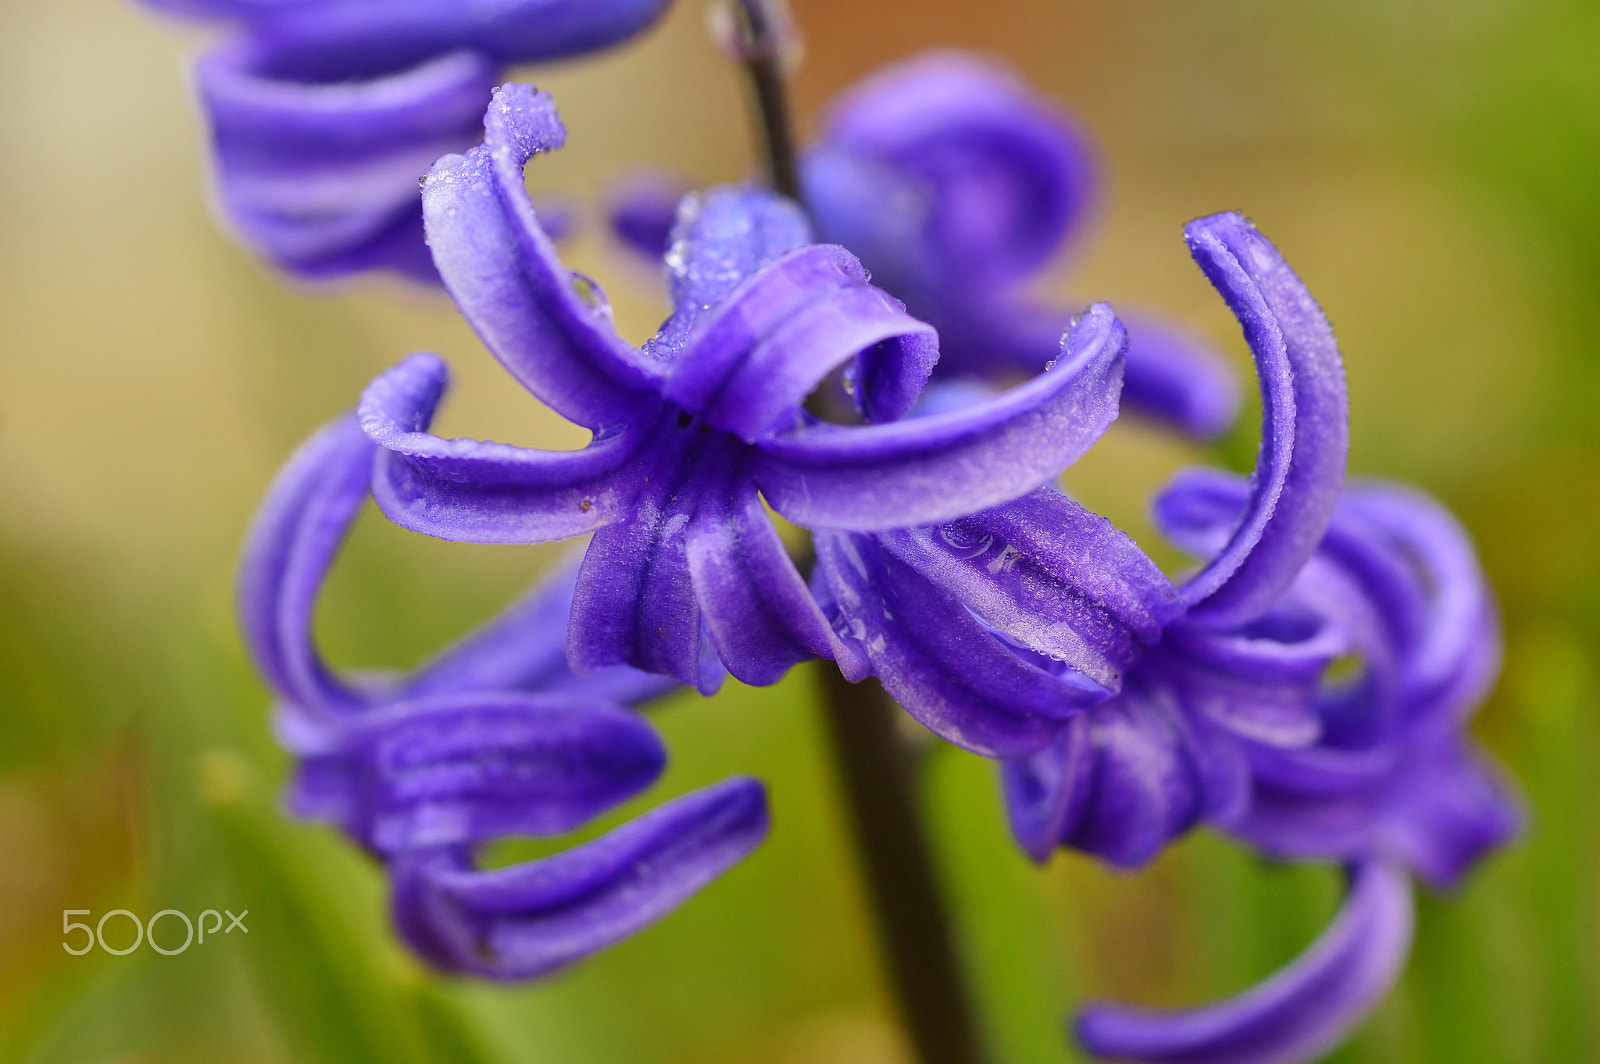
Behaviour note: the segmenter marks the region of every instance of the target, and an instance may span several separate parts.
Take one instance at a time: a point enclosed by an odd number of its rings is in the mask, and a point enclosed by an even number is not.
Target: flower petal
[[[334,820],[378,854],[471,843],[513,834],[554,835],[570,831],[650,785],[663,769],[667,752],[648,724],[622,707],[584,698],[488,691],[448,694],[376,708],[353,721],[335,751],[304,759],[291,796],[291,809],[299,815]]]
[[[814,536],[820,570],[829,587],[826,599],[837,612],[834,629],[854,649],[840,663],[847,666],[864,657],[889,693],[920,723],[950,742],[984,756],[1021,757],[1046,745],[1065,721],[1112,692],[1065,665],[1006,643],[962,604],[865,535],[821,534]]]
[[[1174,588],[1152,561],[1123,532],[1053,489],[1046,486],[1007,504],[943,525],[900,530],[878,534],[882,545],[1012,641],[1068,664],[1113,691],[1142,647],[1154,643],[1179,611]]]
[[[1319,307],[1275,248],[1239,214],[1227,213],[1197,219],[1184,230],[1194,257],[1240,321],[1256,361],[1264,407],[1261,449],[1245,514],[1225,547],[1184,589],[1192,620],[1220,628],[1235,627],[1263,614],[1290,583],[1321,540],[1343,485],[1348,438],[1348,410],[1343,371],[1335,339]]]
[[[386,0],[380,3],[275,4],[254,21],[253,31],[273,45],[277,73],[298,79],[336,81],[401,69],[445,51],[470,48],[501,65],[537,62],[594,52],[626,40],[648,27],[669,5],[671,0],[499,0],[490,4],[463,5],[459,0]]]
[[[1272,746],[1303,747],[1317,741],[1323,729],[1316,706],[1325,672],[1334,659],[1352,649],[1344,633],[1325,616],[1285,609],[1271,613],[1237,632],[1222,633],[1180,624],[1168,631],[1162,650],[1168,674],[1180,691],[1185,707],[1236,735]]]
[[[989,289],[1031,273],[1050,258],[1084,213],[1093,183],[1093,160],[1085,142],[1066,117],[1033,94],[1006,70],[958,52],[935,52],[893,66],[860,84],[837,101],[825,124],[822,146],[879,161],[918,181],[931,200],[914,267],[934,278],[919,283],[945,291],[960,284]],[[868,259],[868,265],[890,290],[914,300],[899,287],[914,278],[894,276],[896,264]],[[828,199],[814,207],[825,236],[830,236]]]
[[[705,493],[687,526],[687,558],[695,592],[709,637],[729,672],[744,683],[761,686],[778,681],[793,664],[819,656],[832,656],[832,630],[786,551],[752,484],[731,479],[724,488]]]
[[[351,413],[324,426],[297,450],[279,473],[252,524],[237,577],[240,623],[246,646],[259,669],[279,696],[315,713],[330,710],[352,710],[365,703],[367,698],[332,674],[319,656],[312,637],[313,612],[324,578],[368,494],[375,449]]]
[[[1505,844],[1523,830],[1525,813],[1501,773],[1461,737],[1434,745],[1396,775],[1392,789],[1386,797],[1388,807],[1379,831],[1385,843],[1406,858],[1409,865],[1435,889],[1449,889],[1458,885],[1467,872],[1491,851]]]
[[[1053,368],[1011,391],[960,410],[881,425],[843,427],[818,425],[758,442],[757,481],[772,507],[804,527],[859,531],[877,531],[947,521],[1015,499],[1044,484],[1088,449],[1116,416],[1126,335],[1110,308],[1098,303],[1086,312],[1063,341],[1061,358]]]
[[[1205,811],[1204,782],[1189,749],[1190,744],[1171,698],[1154,691],[1129,691],[1086,712],[1049,746],[1026,759],[1007,761],[1002,767],[1002,782],[1013,833],[1026,852],[1042,863],[1057,844],[1092,853],[1118,867],[1137,867],[1151,860],[1167,843],[1189,829]]]
[[[527,543],[567,538],[625,520],[653,465],[637,459],[643,433],[630,428],[596,440],[582,450],[569,452],[542,451],[468,439],[444,439],[425,432],[448,383],[448,369],[439,357],[425,353],[412,356],[374,380],[363,395],[359,416],[366,434],[384,449],[376,462],[372,492],[383,513],[400,526],[458,542]]]
[[[417,182],[439,156],[464,149],[477,139],[483,110],[493,88],[497,68],[484,55],[455,51],[373,80],[318,84],[281,80],[264,71],[269,57],[249,43],[222,48],[202,58],[196,69],[196,84],[212,128],[221,204],[244,239],[282,267],[306,277],[328,277],[376,267],[392,267],[424,280],[437,280],[422,238]]]
[[[898,300],[869,285],[857,260],[841,247],[811,244],[787,254],[755,274],[698,321],[692,343],[686,346],[663,392],[668,399],[705,417],[708,423],[750,441],[792,424],[805,398],[837,367],[855,357],[857,394],[869,419],[888,421],[904,415],[920,393],[939,355],[934,329],[907,316]]]
[[[1349,490],[1342,505],[1353,515],[1367,521],[1414,565],[1426,597],[1419,645],[1407,657],[1405,694],[1411,719],[1459,723],[1481,700],[1500,668],[1500,639],[1498,610],[1467,533],[1447,510],[1420,492],[1397,485],[1365,480]]]
[[[660,919],[749,853],[764,839],[769,824],[764,787],[754,779],[735,778],[676,799],[592,842],[553,857],[491,871],[471,871],[459,854],[425,855],[395,865],[395,920],[408,941],[439,968],[508,980],[540,976],[627,937]]]
[[[1404,872],[1385,863],[1371,860],[1354,867],[1349,893],[1337,919],[1298,959],[1269,979],[1235,998],[1196,1009],[1148,1010],[1112,1005],[1091,1006],[1080,1013],[1074,1027],[1080,1044],[1093,1056],[1155,1064],[1296,1064],[1316,1058],[1343,1039],[1393,985],[1408,952],[1413,922],[1411,891]]]
[[[463,155],[442,157],[431,170],[423,187],[423,213],[436,267],[466,319],[507,370],[540,399],[568,419],[598,432],[631,422],[653,407],[659,371],[615,333],[608,304],[593,282],[565,269],[537,218],[523,183],[523,165],[532,155],[558,149],[566,136],[550,96],[529,86],[509,84],[496,91],[484,120],[486,142]]]
[[[681,460],[664,463],[636,501],[632,518],[597,532],[590,543],[577,579],[569,631],[569,658],[579,673],[621,664],[673,677],[691,685],[709,684],[701,693],[711,693],[720,677],[702,677],[700,669],[702,626],[687,550],[686,529],[694,512],[716,487],[694,483],[705,462],[688,464]]]

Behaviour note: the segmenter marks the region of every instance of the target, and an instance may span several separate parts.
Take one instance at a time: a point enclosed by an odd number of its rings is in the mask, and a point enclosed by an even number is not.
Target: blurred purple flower
[[[1271,612],[1234,631],[1173,631],[1160,649],[1137,667],[1168,732],[1161,738],[1105,734],[1097,707],[1079,733],[1030,763],[1007,766],[1007,793],[1019,839],[1039,858],[1056,842],[1095,850],[1096,829],[1186,804],[1189,812],[1161,826],[1181,830],[1199,813],[1273,857],[1345,861],[1352,884],[1338,919],[1299,959],[1267,981],[1231,1000],[1192,1010],[1144,1010],[1104,1004],[1085,1009],[1077,1021],[1079,1040],[1097,1056],[1153,1062],[1292,1064],[1326,1052],[1383,997],[1404,965],[1413,918],[1407,869],[1437,888],[1453,888],[1476,862],[1516,834],[1522,817],[1505,784],[1472,746],[1463,726],[1499,669],[1498,629],[1493,604],[1464,532],[1439,505],[1407,489],[1372,483],[1348,488],[1317,551]],[[1180,477],[1158,503],[1158,515],[1172,538],[1201,553],[1225,538],[1250,489],[1240,478],[1198,470]],[[1362,665],[1359,676],[1329,679],[1329,664],[1354,655]],[[1127,856],[1144,857],[1165,839],[1151,829],[1147,847]]]
[[[529,156],[561,146],[564,134],[550,97],[523,85],[500,89],[486,117],[484,145],[438,162],[424,186],[424,211],[431,248],[446,286],[490,350],[528,390],[562,415],[594,432],[594,441],[577,452],[546,452],[425,433],[445,386],[444,366],[434,355],[415,355],[370,385],[360,408],[367,434],[386,449],[376,465],[374,496],[396,524],[452,540],[534,543],[594,532],[576,581],[568,652],[579,671],[624,663],[710,688],[700,669],[703,631],[730,673],[751,684],[771,683],[796,661],[833,654],[839,641],[791,560],[762,502],[800,526],[870,532],[950,519],[1021,496],[1053,477],[1093,443],[1116,415],[1125,334],[1108,307],[1092,307],[1064,339],[1056,366],[1011,391],[951,413],[903,421],[939,355],[933,331],[868,282],[855,258],[838,246],[809,244],[805,219],[790,202],[758,189],[719,189],[686,202],[668,257],[675,312],[641,350],[618,337],[599,287],[562,266],[526,197],[522,169]],[[823,423],[802,408],[809,393],[845,364],[861,426]]]
[[[436,158],[475,143],[491,92],[507,65],[571,57],[615,45],[643,31],[663,13],[668,0],[142,0],[181,17],[226,23],[235,38],[200,58],[194,78],[212,134],[219,204],[242,239],[277,265],[305,278],[328,278],[376,268],[393,269],[425,281],[437,282],[423,239],[416,184]]]
[[[891,66],[836,99],[818,142],[803,156],[802,179],[809,209],[821,237],[849,248],[870,269],[874,282],[903,300],[911,313],[937,328],[941,346],[940,376],[970,375],[993,381],[1036,372],[1054,357],[1074,312],[1040,305],[1023,291],[1080,234],[1095,183],[1093,152],[1068,117],[1000,67],[959,53],[937,52]],[[1171,324],[1143,316],[1125,319],[1130,337],[1123,394],[1127,408],[1158,418],[1196,437],[1215,437],[1231,426],[1239,403],[1234,377],[1218,355]],[[660,258],[680,187],[658,174],[622,186],[614,197],[612,228],[626,244],[653,260]]]
[[[764,788],[754,780],[737,777],[670,802],[595,840],[555,856],[491,871],[476,868],[474,851],[498,837],[567,833],[643,790],[659,776],[667,755],[651,727],[626,706],[672,691],[672,682],[622,667],[576,678],[566,664],[566,624],[574,585],[571,566],[535,589],[495,620],[424,666],[403,676],[339,676],[324,664],[311,637],[312,612],[326,573],[368,494],[375,451],[354,415],[326,426],[300,449],[280,474],[257,518],[242,561],[239,589],[242,626],[250,653],[279,699],[276,716],[281,740],[300,759],[288,800],[293,813],[334,823],[386,864],[392,881],[396,925],[410,946],[442,970],[513,980],[543,974],[634,933],[665,914],[755,848],[767,831]]]

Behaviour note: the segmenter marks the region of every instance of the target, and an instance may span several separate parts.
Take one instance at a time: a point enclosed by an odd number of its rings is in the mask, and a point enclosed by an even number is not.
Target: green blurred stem
[[[820,664],[824,712],[857,849],[891,983],[918,1059],[923,1064],[978,1064],[983,1060],[974,1015],[960,970],[951,924],[939,884],[917,797],[917,774],[913,754],[896,726],[900,709],[874,678],[852,685],[831,661]]]
[[[758,136],[762,144],[771,185],[776,191],[797,202],[802,200],[797,171],[796,155],[784,81],[782,25],[769,0],[731,0],[739,38],[739,50],[748,74],[758,120]]]

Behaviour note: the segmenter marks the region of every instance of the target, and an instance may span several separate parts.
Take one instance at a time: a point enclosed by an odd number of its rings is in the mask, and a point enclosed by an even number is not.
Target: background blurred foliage
[[[777,687],[674,700],[654,711],[676,760],[638,807],[737,771],[768,779],[776,832],[757,856],[651,931],[544,984],[506,989],[433,978],[394,945],[386,929],[382,878],[332,832],[282,819],[277,799],[287,768],[231,624],[230,572],[244,524],[271,472],[300,437],[352,400],[369,375],[418,346],[442,350],[459,376],[443,430],[550,446],[578,437],[505,380],[442,299],[379,282],[329,293],[292,290],[228,242],[205,212],[201,135],[179,70],[195,38],[118,0],[4,0],[0,14],[0,471],[0,1055],[19,1061],[543,1062],[889,1064],[900,1059],[802,669]],[[1505,608],[1507,669],[1478,730],[1528,796],[1533,831],[1452,898],[1423,901],[1415,954],[1399,989],[1336,1061],[1600,1060],[1595,785],[1600,704],[1600,5],[1576,0],[1365,0],[1076,3],[1046,0],[995,8],[949,0],[794,0],[810,49],[795,95],[807,129],[833,93],[878,64],[927,46],[956,45],[1002,55],[1076,112],[1105,152],[1103,208],[1051,291],[1164,308],[1218,341],[1247,368],[1236,328],[1182,252],[1179,225],[1199,213],[1243,207],[1283,248],[1335,320],[1351,377],[1355,473],[1411,479],[1446,500],[1472,528]],[[1171,1004],[1236,990],[1299,951],[1337,904],[1332,871],[1268,866],[1209,834],[1189,839],[1139,876],[1115,876],[1073,857],[1034,870],[1005,841],[990,767],[946,748],[930,753],[927,799],[998,1059],[1014,1064],[1071,1060],[1060,1022],[1069,1005],[1100,993]],[[708,181],[736,179],[748,164],[739,84],[704,41],[699,0],[683,0],[656,35],[601,60],[533,75],[556,93],[573,134],[567,151],[536,164],[529,182],[587,200],[622,165],[650,162]],[[375,667],[413,662],[505,601],[554,556],[549,550],[464,547],[419,540],[368,516],[330,587],[319,623],[336,661]],[[1211,455],[1125,423],[1068,476],[1073,489],[1154,547],[1143,500],[1178,463],[1250,461],[1250,425]],[[219,936],[180,955],[66,956],[57,945],[61,909],[249,908],[249,935]],[[629,336],[650,333],[660,299],[592,235],[572,250],[574,267],[604,278]]]

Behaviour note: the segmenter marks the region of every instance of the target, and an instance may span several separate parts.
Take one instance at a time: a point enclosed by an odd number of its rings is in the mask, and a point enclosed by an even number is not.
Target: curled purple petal
[[[1139,650],[1159,639],[1164,628],[1179,613],[1175,592],[1168,580],[1133,541],[1110,524],[1053,489],[1044,487],[1015,501],[948,524],[880,533],[879,540],[888,551],[935,583],[1009,640],[1074,667],[1107,688],[1115,689]]]
[[[856,680],[869,669],[907,712],[934,733],[959,746],[985,756],[1019,757],[1040,749],[1057,733],[1063,722],[1112,693],[1075,669],[1005,641],[955,598],[886,551],[870,536],[819,533],[815,538],[819,573],[827,586],[822,600],[834,614],[834,628],[845,649],[838,659],[847,676]]]
[[[444,439],[425,432],[448,383],[448,368],[436,355],[416,354],[372,381],[363,396],[359,415],[367,436],[383,448],[376,463],[371,493],[386,516],[403,527],[452,540],[474,542],[540,542],[570,537],[610,525],[628,514],[648,469],[633,459],[640,450],[640,433],[626,428],[573,452],[542,451],[468,439]]]
[[[352,414],[326,425],[300,447],[278,475],[256,517],[245,546],[238,579],[240,623],[248,652],[277,694],[314,712],[355,709],[367,699],[333,675],[321,660],[311,636],[315,602],[325,576],[367,496],[375,450]]]
[[[879,531],[947,521],[1018,498],[1049,480],[1088,449],[1116,416],[1126,335],[1110,308],[1098,303],[1083,315],[1063,341],[1060,360],[1049,371],[1006,393],[956,411],[881,425],[841,427],[818,425],[758,442],[757,481],[772,507],[805,527],[858,531]]]
[[[272,45],[275,75],[298,80],[334,81],[369,76],[413,65],[431,55],[458,49],[471,49],[501,64],[537,62],[593,52],[624,41],[648,27],[669,6],[670,0],[497,0],[493,3],[465,6],[457,0],[385,0],[379,3],[258,4],[262,16],[253,20],[253,32]]]
[[[1430,885],[1439,889],[1455,888],[1468,871],[1491,851],[1507,843],[1521,831],[1527,818],[1500,772],[1464,740],[1440,742],[1397,775],[1387,796],[1388,813],[1379,829],[1384,844],[1392,848]]]
[[[463,155],[440,158],[423,186],[423,214],[436,267],[463,314],[509,372],[541,400],[568,419],[598,432],[628,421],[653,389],[658,374],[641,354],[616,334],[604,296],[593,282],[566,269],[535,214],[523,183],[523,166],[532,155],[557,149],[564,143],[565,132],[550,96],[525,85],[508,84],[496,91],[484,120],[485,143]]]
[[[989,288],[1031,273],[1051,256],[1083,214],[1093,185],[1093,161],[1087,145],[1065,116],[1040,101],[1001,68],[955,52],[939,52],[896,65],[859,84],[836,103],[826,121],[822,142],[829,148],[880,161],[917,180],[931,198],[916,264],[919,269],[946,272],[947,282]],[[892,291],[915,279],[898,277],[897,263],[872,261],[867,263]],[[818,213],[828,237],[829,206],[821,204]]]
[[[836,367],[856,357],[856,389],[867,417],[884,422],[901,417],[914,402],[938,357],[934,329],[906,315],[900,302],[868,284],[858,261],[840,246],[808,245],[780,258],[753,275],[696,322],[693,338],[663,389],[666,398],[705,417],[708,423],[750,441],[792,424],[804,400]]]
[[[471,870],[459,853],[419,854],[395,866],[394,918],[403,935],[420,953],[442,969],[508,980],[532,978],[552,971],[637,932],[668,913],[752,851],[767,834],[768,816],[764,787],[753,779],[735,778],[672,801],[590,843],[550,858],[490,871]]]
[[[1420,644],[1409,657],[1405,695],[1415,718],[1458,723],[1478,704],[1500,669],[1500,639],[1498,610],[1467,533],[1445,509],[1430,498],[1403,486],[1366,481],[1352,487],[1342,505],[1368,522],[1415,565],[1427,595]]]
[[[1169,631],[1162,649],[1172,663],[1167,670],[1181,690],[1186,707],[1235,734],[1266,745],[1303,748],[1319,739],[1322,729],[1317,703],[1324,673],[1333,660],[1351,649],[1344,633],[1324,618],[1308,612],[1283,610],[1269,614],[1236,632],[1221,633],[1179,624]]]
[[[1104,1004],[1083,1009],[1075,1024],[1077,1038],[1086,1051],[1097,1057],[1155,1064],[1298,1064],[1318,1057],[1346,1037],[1393,984],[1408,952],[1413,922],[1411,890],[1404,872],[1382,861],[1366,861],[1354,867],[1348,895],[1336,920],[1298,959],[1266,981],[1233,999],[1194,1009],[1151,1010]]]
[[[317,84],[279,80],[263,74],[261,49],[245,44],[223,48],[201,59],[195,79],[212,128],[221,204],[243,237],[279,265],[305,277],[326,277],[377,267],[393,267],[427,281],[436,278],[421,236],[418,182],[439,156],[466,148],[476,140],[497,70],[487,58],[470,52],[453,52],[375,80]]]
[[[1240,215],[1225,213],[1192,221],[1184,230],[1194,257],[1240,321],[1257,363],[1264,406],[1261,450],[1245,515],[1226,546],[1183,589],[1192,621],[1220,628],[1237,626],[1261,615],[1290,583],[1321,540],[1343,485],[1348,438],[1348,410],[1342,365],[1334,337],[1319,307],[1275,248]]]
[[[581,698],[499,692],[466,692],[388,705],[362,715],[346,729],[336,750],[303,760],[289,800],[295,814],[334,821],[378,854],[474,843],[511,834],[552,835],[574,830],[604,810],[636,794],[659,776],[667,758],[664,747],[646,722],[621,707]]]

